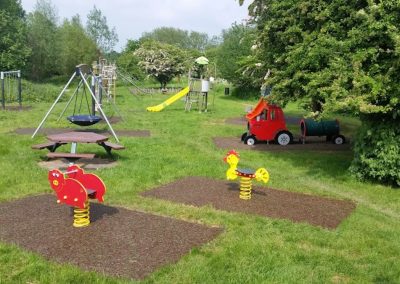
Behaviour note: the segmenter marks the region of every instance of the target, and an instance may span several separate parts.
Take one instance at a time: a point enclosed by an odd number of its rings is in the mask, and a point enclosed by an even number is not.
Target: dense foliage
[[[0,70],[21,69],[25,64],[27,58],[31,52],[31,48],[28,47],[26,43],[26,31],[25,14],[22,8],[20,0],[2,0],[0,3]]]
[[[149,40],[165,43],[176,46],[183,49],[192,49],[196,50],[203,51],[210,46],[217,44],[217,38],[209,38],[208,34],[194,31],[189,31],[171,27],[159,27],[150,32],[145,32],[139,40],[143,42]]]
[[[67,18],[59,28],[60,38],[60,51],[59,70],[61,74],[72,74],[75,66],[81,63],[89,64],[95,61],[99,58],[100,54],[95,42],[88,36],[80,20],[79,16],[74,16],[70,22]]]
[[[49,1],[45,0],[38,0],[34,11],[28,15],[28,45],[32,48],[32,53],[28,60],[26,71],[28,77],[35,80],[40,80],[44,78],[48,78],[58,73],[59,55],[60,47],[58,39],[57,17],[55,9]]]
[[[134,53],[140,46],[140,42],[137,40],[128,40],[128,41],[124,49],[118,57],[117,60],[117,64],[118,68],[131,77],[135,79],[144,79],[145,75],[145,74],[139,65],[139,59]]]
[[[263,83],[274,86],[272,99],[283,105],[291,100],[302,100],[307,109],[317,116],[332,111],[345,111],[360,116],[367,130],[373,120],[374,128],[387,129],[387,125],[400,125],[400,89],[399,84],[400,72],[400,29],[400,3],[396,1],[385,1],[359,0],[345,1],[341,0],[327,1],[305,0],[300,1],[292,0],[279,1],[275,0],[254,0],[249,7],[250,16],[257,27],[257,40],[254,58],[260,62],[264,71],[272,70],[271,76],[264,82],[261,76],[257,79]],[[366,154],[378,164],[381,158],[378,152],[393,155],[395,169],[381,170],[388,175],[382,174],[381,180],[400,184],[400,180],[389,173],[393,170],[400,170],[400,153],[383,149],[387,144],[385,140],[380,142],[381,148],[371,153],[368,148],[356,147],[354,167],[365,178],[375,178],[374,169],[363,158]],[[395,149],[399,149],[400,139],[393,139]],[[361,141],[369,137],[360,134],[358,145],[362,145]],[[382,139],[395,132],[388,131],[385,135],[376,135]]]

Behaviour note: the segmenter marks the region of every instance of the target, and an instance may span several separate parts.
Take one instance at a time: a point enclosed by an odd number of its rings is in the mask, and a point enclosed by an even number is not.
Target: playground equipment
[[[262,97],[254,109],[245,116],[248,121],[248,131],[243,134],[241,138],[244,143],[248,145],[254,145],[258,141],[268,141],[275,140],[278,144],[283,145],[287,145],[293,141],[293,136],[286,126],[286,123],[283,111],[279,106],[269,104]]]
[[[82,64],[75,67],[75,71],[53,104],[50,108],[41,122],[31,137],[33,138],[43,125],[46,120],[75,77],[80,80],[77,87],[64,108],[59,118],[60,119],[67,109],[74,98],[75,98],[74,110],[74,114],[66,118],[71,122],[78,125],[83,126],[93,125],[103,119],[105,120],[112,134],[118,143],[119,140],[101,106],[102,96],[102,78],[95,75],[87,65]],[[85,98],[88,109],[88,114],[81,114],[75,115],[75,112],[78,105],[78,95],[81,94],[81,99],[79,103],[79,110],[80,112],[83,102],[83,98]],[[90,109],[86,91],[90,94],[91,100],[91,109]],[[100,111],[101,117],[96,115],[96,111]],[[91,86],[89,86],[88,80],[91,80]],[[82,95],[80,91],[84,92]],[[96,85],[97,87],[97,93],[96,90]]]
[[[89,199],[96,199],[100,202],[104,201],[103,197],[106,191],[106,188],[103,182],[97,175],[85,173],[83,169],[76,165],[72,165],[67,168],[67,172],[63,173],[60,170],[56,169],[49,171],[48,178],[51,188],[56,192],[58,204],[64,203],[67,205],[74,207],[74,218],[73,227],[85,227],[90,224]]]
[[[310,119],[304,119],[300,121],[301,137],[302,142],[305,143],[306,136],[326,136],[326,141],[331,141],[335,144],[341,144],[345,143],[345,137],[340,134],[340,128],[338,120],[321,121],[317,121]]]
[[[210,88],[210,81],[203,79],[203,74],[207,65],[209,64],[209,60],[202,55],[195,60],[195,66],[199,75],[200,79],[196,79],[191,76],[191,71],[189,71],[188,78],[189,83],[188,86],[169,98],[159,105],[147,107],[147,111],[157,112],[162,110],[169,105],[175,102],[186,95],[185,102],[185,111],[190,111],[195,104],[199,112],[207,112],[208,102],[208,95]]]
[[[259,141],[274,141],[280,145],[286,146],[293,141],[293,135],[287,128],[284,114],[282,109],[278,106],[273,104],[269,104],[263,96],[253,110],[246,115],[246,119],[248,120],[247,126],[248,130],[242,134],[241,139],[246,145],[253,145]],[[338,120],[332,121],[316,121],[309,119],[300,121],[301,133],[301,141],[305,144],[305,136],[327,136],[327,141],[331,141],[336,144],[343,144],[345,141],[345,137],[340,135],[339,124]]]
[[[195,104],[200,113],[202,111],[207,112],[208,96],[209,88],[209,81],[205,80],[201,80],[191,79],[189,86],[188,86],[166,100],[159,105],[147,107],[147,111],[158,112],[162,110],[166,107],[177,101],[185,96],[186,96],[185,101],[185,111],[190,111]]]
[[[224,158],[224,161],[229,164],[229,168],[226,173],[227,180],[235,180],[239,175],[240,179],[240,193],[239,197],[244,200],[248,200],[251,199],[252,187],[252,179],[256,178],[255,179],[260,182],[267,183],[269,180],[269,175],[268,171],[264,168],[260,168],[255,171],[251,169],[243,169],[237,168],[239,161],[239,154],[234,150],[230,150]]]
[[[113,63],[108,63],[106,59],[102,58],[98,61],[100,62],[94,61],[92,64],[92,68],[93,72],[100,81],[100,85],[99,83],[100,88],[104,91],[104,93],[108,98],[112,98],[115,104],[116,97],[116,93],[117,71],[117,66]]]
[[[158,112],[162,110],[166,107],[175,102],[181,98],[185,96],[189,93],[190,89],[190,87],[188,86],[177,93],[160,104],[155,106],[147,107],[147,111],[156,112]]]
[[[21,72],[22,71],[19,70],[15,71],[1,71],[0,73],[1,87],[1,101],[3,111],[5,108],[6,101],[10,102],[15,101],[17,100],[19,104],[19,107],[22,107],[22,97],[21,76]]]

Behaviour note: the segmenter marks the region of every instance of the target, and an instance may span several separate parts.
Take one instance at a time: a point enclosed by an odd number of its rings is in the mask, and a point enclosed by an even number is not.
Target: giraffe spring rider
[[[73,227],[85,227],[90,224],[89,211],[89,203],[88,199],[96,199],[100,202],[104,201],[103,196],[106,192],[106,188],[102,180],[97,175],[85,173],[83,169],[76,165],[72,165],[67,168],[67,173],[62,173],[60,170],[56,169],[49,171],[48,178],[51,188],[56,192],[57,198],[57,203],[64,203],[70,206],[74,207],[74,218]]]
[[[260,168],[255,171],[251,169],[243,169],[237,168],[239,161],[239,154],[234,150],[230,150],[224,158],[224,161],[229,164],[229,168],[226,173],[227,180],[235,180],[239,175],[240,179],[240,198],[246,200],[251,199],[252,183],[252,179],[256,178],[255,179],[260,182],[267,183],[269,179],[269,175],[268,171],[264,168]]]

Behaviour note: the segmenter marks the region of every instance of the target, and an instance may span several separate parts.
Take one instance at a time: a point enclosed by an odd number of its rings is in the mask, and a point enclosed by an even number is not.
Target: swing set
[[[0,72],[1,88],[1,101],[2,109],[5,110],[6,108],[6,102],[13,102],[18,101],[19,106],[21,109],[22,105],[22,97],[21,76],[21,72],[22,71],[19,70],[15,71],[4,71]]]
[[[72,123],[81,126],[88,126],[93,125],[104,119],[117,142],[120,142],[101,106],[103,89],[101,77],[96,77],[87,65],[81,64],[75,67],[75,71],[53,104],[50,108],[33,134],[32,139],[37,134],[50,114],[69,86],[75,78],[79,79],[78,85],[73,94],[69,99],[65,107],[59,117],[57,121],[62,117],[72,102],[74,100],[74,107],[73,114],[66,118]],[[82,114],[84,102],[86,102],[87,112]],[[101,114],[96,116],[96,110]],[[91,80],[91,85],[87,82]],[[91,105],[89,99],[91,96]]]

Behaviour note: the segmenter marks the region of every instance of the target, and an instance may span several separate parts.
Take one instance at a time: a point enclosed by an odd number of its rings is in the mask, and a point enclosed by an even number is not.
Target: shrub
[[[400,183],[400,119],[383,118],[380,116],[369,116],[362,117],[362,126],[359,130],[354,146],[355,156],[350,169],[358,178],[371,180],[388,184],[399,187]]]

